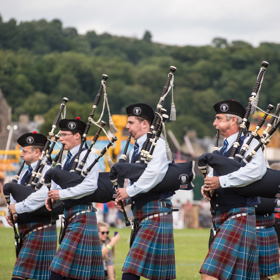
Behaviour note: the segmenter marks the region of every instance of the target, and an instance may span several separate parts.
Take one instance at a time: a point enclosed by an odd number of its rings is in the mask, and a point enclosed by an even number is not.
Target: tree
[[[143,38],[143,40],[149,43],[153,42],[152,41],[152,35],[149,31],[145,31]]]
[[[212,41],[213,46],[217,47],[218,48],[224,48],[228,46],[227,40],[226,39],[217,37],[218,38],[214,38]]]
[[[247,48],[252,48],[252,45],[246,42],[239,40],[235,40],[237,41],[232,41],[231,44],[232,47],[240,48],[244,48],[249,47]]]
[[[45,94],[41,92],[36,92],[32,95],[31,95],[24,100],[23,104],[16,108],[15,112],[17,115],[22,114],[28,114],[31,120],[36,115],[42,115],[46,113],[49,110],[51,102],[48,96]]]

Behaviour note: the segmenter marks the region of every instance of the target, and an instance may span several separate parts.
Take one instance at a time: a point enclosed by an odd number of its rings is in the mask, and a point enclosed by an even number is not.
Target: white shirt
[[[27,212],[32,212],[38,209],[43,206],[44,206],[46,197],[47,197],[48,189],[46,185],[43,185],[39,190],[29,195],[26,199],[21,202],[16,203],[15,199],[11,199],[12,203],[15,203],[15,208],[17,213],[20,214]],[[49,169],[50,167],[51,166],[45,165],[43,169],[41,179],[45,174]],[[26,169],[20,174],[20,177],[19,182],[20,182],[25,173],[29,171]],[[36,168],[38,160],[37,162],[32,163],[31,166],[33,170]],[[22,186],[23,188],[26,186]]]
[[[153,153],[153,157],[140,177],[134,184],[127,187],[127,193],[131,198],[139,193],[145,193],[149,191],[154,187],[161,182],[167,172],[170,161],[168,161],[166,153],[166,148],[165,141],[161,138],[159,138],[156,146]],[[142,136],[136,140],[139,145],[139,150],[140,152],[147,138],[146,134]],[[130,160],[133,153],[133,148],[130,152]]]
[[[97,162],[82,182],[74,187],[66,188],[68,189],[63,189],[55,183],[53,189],[59,189],[59,195],[61,200],[72,199],[78,199],[80,198],[88,195],[94,193],[98,186],[97,184],[99,176],[99,163]],[[86,162],[82,170],[84,170],[88,168],[95,159],[95,155],[91,152],[88,157]],[[72,155],[71,161],[72,159],[77,153],[79,149],[80,145],[79,145],[70,150],[70,151]],[[87,151],[85,149],[80,155],[79,159],[79,163],[81,162],[85,155]],[[62,163],[62,167],[63,166],[66,160],[65,158]]]
[[[261,149],[259,149],[256,154],[252,158],[252,160],[243,167],[240,168],[236,171],[219,177],[220,184],[222,188],[235,187],[244,187],[262,178],[266,172],[267,168],[265,159]],[[249,147],[244,156],[245,157],[259,144],[259,140],[253,139]],[[238,133],[236,133],[227,138],[228,144],[227,150],[229,150],[233,144],[236,140]],[[213,176],[213,172],[212,169],[208,176]],[[244,144],[246,143],[249,137],[245,137]]]

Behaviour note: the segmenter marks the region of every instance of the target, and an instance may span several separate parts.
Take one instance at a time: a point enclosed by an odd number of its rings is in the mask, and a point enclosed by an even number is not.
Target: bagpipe
[[[280,108],[278,103],[275,114],[272,117],[261,137],[257,133],[265,121],[270,112],[274,108],[272,105],[268,105],[263,117],[259,121],[254,132],[246,138],[248,140],[243,145],[238,154],[236,154],[239,146],[239,142],[241,134],[240,131],[245,131],[249,115],[255,101],[259,92],[265,70],[268,65],[267,61],[263,63],[260,71],[247,107],[239,133],[229,158],[226,157],[219,154],[217,149],[212,153],[206,153],[200,156],[198,160],[198,167],[206,177],[208,165],[212,167],[218,176],[226,175],[235,171],[236,171],[250,162],[259,149],[263,150],[270,141],[273,134],[277,129],[280,123],[278,115]],[[274,198],[279,191],[280,179],[280,171],[267,168],[265,175],[260,179],[244,187],[232,187],[231,189],[240,194],[246,196],[257,196],[265,198]],[[254,138],[258,140],[257,146],[244,157],[245,153],[249,148],[249,146]]]
[[[105,89],[106,81],[109,77],[105,74],[103,74],[102,77],[101,84],[97,93],[95,97],[94,104],[93,102],[92,110],[88,118],[88,122],[87,123],[84,131],[82,136],[81,143],[78,153],[76,154],[74,162],[71,170],[70,171],[70,172],[74,172],[77,167],[79,162],[79,158],[81,153],[83,149],[83,147],[86,141],[86,138],[88,134],[90,128],[93,121],[94,114],[97,107],[101,98],[102,90],[103,92],[103,89],[105,94]]]
[[[28,187],[32,186],[34,189],[37,184],[41,176],[43,168],[47,163],[47,159],[48,161],[58,138],[57,134],[56,137],[54,133],[63,111],[65,108],[67,102],[69,101],[68,98],[64,97],[60,107],[60,109],[53,123],[52,128],[47,139],[47,141],[44,147],[40,157],[35,168],[32,172],[32,174],[30,180],[27,185],[27,187]],[[53,137],[55,136],[55,140],[54,140],[52,145],[50,147],[52,137]],[[46,158],[44,162],[42,161]]]
[[[46,165],[45,162],[49,161],[55,144],[50,145],[51,139],[54,134],[54,131],[58,123],[60,116],[68,101],[68,98],[63,98],[63,101],[60,107],[59,113],[57,115],[52,126],[52,130],[49,134],[49,137],[45,145],[40,158],[36,167],[33,171],[31,178],[27,186],[24,186],[18,183],[20,178],[20,175],[24,167],[25,162],[23,161],[17,173],[14,177],[11,183],[6,183],[3,187],[3,193],[8,206],[10,203],[10,196],[12,195],[14,199],[18,202],[20,202],[27,198],[29,195],[36,191],[35,186],[41,176],[43,169]],[[51,222],[55,222],[54,215],[61,211],[61,209],[57,207],[57,212],[51,213],[47,210],[45,206],[42,207],[33,212],[29,214],[29,218],[32,220],[34,216],[38,216],[38,215],[51,218]],[[21,238],[18,232],[12,215],[10,215],[13,226],[15,243],[16,251],[16,256],[17,258],[21,248]],[[41,164],[45,156],[45,161],[41,166]],[[56,135],[54,143],[58,139]],[[38,219],[35,217],[36,221]]]
[[[79,174],[79,172],[71,172],[57,168],[53,168],[48,170],[45,175],[45,183],[47,186],[51,184],[51,181],[53,181],[57,184],[63,189],[74,187],[79,184],[83,182],[84,179],[98,161],[108,150],[114,143],[118,139],[114,136],[106,146],[100,153],[100,154],[94,161],[86,170]],[[98,187],[95,192],[80,199],[83,203],[90,202],[96,202],[105,203],[110,202],[112,199],[113,201],[114,191],[113,185],[109,177],[109,172],[99,172],[98,184],[97,182]]]
[[[158,103],[154,118],[151,126],[150,131],[147,135],[147,139],[142,148],[140,155],[140,161],[135,163],[119,162],[113,165],[110,171],[110,178],[115,187],[118,188],[119,182],[123,182],[124,178],[128,178],[132,183],[136,182],[146,169],[148,163],[152,160],[155,147],[164,127],[164,123],[168,116],[166,113],[166,109],[163,108],[163,103],[168,93],[173,86],[174,74],[177,68],[171,65],[167,81],[164,87]],[[195,177],[194,170],[194,162],[192,161],[181,163],[170,163],[167,171],[163,180],[148,192],[158,193],[172,191],[176,191],[180,189],[187,190],[192,190],[194,186],[192,183]]]
[[[104,105],[106,101],[108,110],[109,111],[109,109],[106,91],[106,81],[109,77],[107,75],[103,74],[100,88],[99,89],[94,101],[93,108],[88,118],[88,122],[82,137],[82,141],[78,152],[75,156],[75,160],[70,172],[65,170],[61,169],[61,163],[54,168],[48,170],[44,177],[44,184],[46,184],[49,188],[52,180],[63,189],[74,187],[81,183],[99,160],[117,140],[117,136],[109,137],[103,127],[107,124],[101,120],[103,113],[101,114],[100,119],[96,122],[93,121],[94,113],[98,106],[102,91],[104,91]],[[113,185],[109,177],[109,172],[100,172],[97,185],[98,187],[95,192],[79,199],[79,203],[95,202],[106,203],[114,199],[114,194],[115,194]],[[103,130],[109,139],[109,143],[105,146],[98,157],[84,170],[83,169],[88,157],[102,130]],[[99,128],[93,138],[90,146],[87,150],[82,160],[79,160],[81,154],[83,150],[83,144],[84,144],[92,122]],[[116,130],[113,125],[110,113],[108,111],[109,116],[110,130],[114,132]],[[103,111],[105,106],[103,105]]]
[[[24,188],[20,185],[13,182],[5,184],[3,189],[5,193],[9,195],[12,194],[15,199],[19,202],[27,198],[30,194],[39,189],[45,184],[50,190],[51,184],[51,180],[58,184],[63,189],[76,186],[81,183],[98,161],[108,150],[114,143],[117,139],[114,135],[100,154],[88,168],[83,171],[82,170],[90,153],[93,146],[96,142],[102,130],[106,133],[103,128],[107,123],[100,121],[100,125],[96,122],[93,121],[94,112],[97,108],[102,90],[105,89],[105,82],[109,77],[103,73],[101,85],[95,98],[92,111],[89,116],[87,125],[83,134],[83,142],[84,144],[91,124],[92,123],[96,124],[99,128],[94,137],[83,159],[79,162],[80,151],[76,154],[74,163],[76,167],[74,170],[72,166],[71,172],[61,169],[61,165],[63,150],[63,146],[52,162],[51,168],[44,175],[34,188],[30,186]],[[112,200],[115,193],[113,185],[110,180],[108,172],[99,172],[98,189],[92,194],[79,199],[84,203],[89,202],[97,202],[106,203]],[[48,211],[45,206],[33,212],[34,215],[50,215],[50,213],[59,214],[63,212],[62,205],[59,207],[54,207],[52,212]],[[104,97],[104,103],[108,102],[107,97]],[[109,112],[109,122],[112,120]],[[115,130],[111,123],[111,130]],[[103,113],[101,113],[100,120],[101,120]],[[60,110],[59,115],[62,114]],[[55,122],[57,124],[57,117]],[[107,107],[109,110],[108,104]]]
[[[44,147],[42,153],[34,170],[33,170],[31,178],[27,186],[24,186],[18,183],[22,170],[25,164],[25,162],[22,163],[19,169],[17,175],[13,179],[11,183],[6,183],[3,187],[3,191],[6,201],[10,201],[10,194],[18,202],[20,202],[27,198],[28,196],[42,187],[45,178],[41,178],[44,167],[50,162],[52,153],[55,145],[59,137],[59,133],[54,135],[54,131],[57,126],[59,120],[63,110],[65,109],[68,98],[64,97],[60,107],[59,111],[54,120],[51,131],[49,132],[49,136],[47,142]],[[32,215],[36,215],[51,216],[51,213],[47,210],[45,206],[43,206],[33,212],[32,211]],[[63,151],[63,147],[52,162],[51,167],[56,164]],[[57,208],[57,214],[61,213],[61,208]],[[51,145],[51,138],[54,136],[54,139]]]

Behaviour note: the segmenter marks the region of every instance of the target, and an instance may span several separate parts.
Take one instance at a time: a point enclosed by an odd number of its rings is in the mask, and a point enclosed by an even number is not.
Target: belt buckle
[[[163,207],[167,207],[167,203],[165,201],[161,201],[161,206]]]

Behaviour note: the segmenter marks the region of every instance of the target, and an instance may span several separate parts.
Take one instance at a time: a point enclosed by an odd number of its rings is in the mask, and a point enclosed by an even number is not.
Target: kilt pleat
[[[165,215],[151,218],[140,223],[140,227],[126,259],[122,270],[125,272],[130,273],[150,279],[176,279],[174,243],[173,234],[173,220],[172,213]],[[170,209],[160,206],[160,204],[157,200],[156,202],[151,202],[146,205],[133,216],[140,218],[141,215],[146,217],[148,213],[156,213],[169,212]]]
[[[255,227],[256,225],[255,214],[254,216],[255,211],[254,207],[244,207],[242,208],[235,208],[223,214],[218,214],[214,216],[214,221],[218,229],[218,231],[200,270],[200,273],[206,274],[219,279],[234,280],[246,279],[255,280],[259,279],[258,256]],[[247,212],[247,215],[237,217],[234,215]]]
[[[31,233],[26,236],[23,240],[23,244],[18,257],[15,264],[13,275],[25,278],[32,279],[48,280],[50,275],[49,267],[52,261],[56,251],[57,245],[57,236],[56,225],[51,226]],[[19,232],[22,234],[28,233],[28,232],[44,225],[36,223],[30,223],[19,226]]]
[[[271,216],[266,217],[258,215],[256,216],[256,220],[257,226],[266,226],[266,228],[256,228],[257,237],[257,241],[259,253],[259,268],[261,276],[272,276],[280,272],[279,265],[278,241],[277,235],[274,226],[275,219],[274,218],[274,214],[269,215]]]
[[[97,279],[104,279],[104,271],[100,240],[98,234],[96,216],[95,212],[91,211],[75,216],[67,226],[64,238],[50,266],[50,270],[65,277],[84,280]],[[85,210],[89,206],[82,205],[78,205],[65,212],[65,219],[72,217],[75,214]]]

